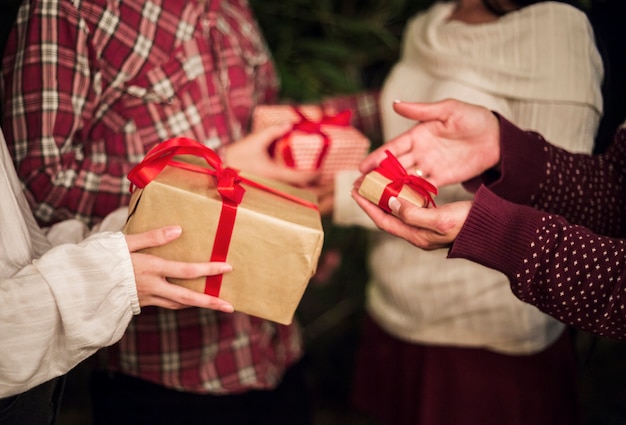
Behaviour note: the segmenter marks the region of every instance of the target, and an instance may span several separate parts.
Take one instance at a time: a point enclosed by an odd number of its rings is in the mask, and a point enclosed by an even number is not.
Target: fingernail
[[[399,210],[401,205],[399,201],[396,197],[390,197],[388,203],[388,205],[392,212],[397,213]]]
[[[402,100],[396,99],[392,102],[395,103],[402,103]]]
[[[231,265],[229,264],[222,264],[224,265],[220,266],[220,273],[227,273],[232,271],[233,269]]]
[[[179,236],[182,232],[182,227],[178,226],[168,226],[165,231],[167,236],[170,237],[175,237]]]

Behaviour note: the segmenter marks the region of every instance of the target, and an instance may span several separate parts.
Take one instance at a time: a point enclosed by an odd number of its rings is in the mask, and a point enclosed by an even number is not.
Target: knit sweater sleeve
[[[449,254],[450,258],[465,258],[500,271],[506,275],[516,296],[558,319],[573,326],[613,338],[626,339],[626,304],[623,298],[626,258],[623,224],[624,181],[623,177],[626,139],[622,128],[610,149],[602,156],[574,155],[549,145],[539,135],[520,131],[506,121],[502,121],[502,136],[506,143],[503,147],[502,176],[488,186],[482,186],[476,193],[474,206]]]
[[[597,334],[626,340],[626,304],[623,296],[625,279],[626,253],[624,240],[600,236],[581,226],[570,224],[562,217],[509,202],[497,196],[487,188],[483,187],[476,193],[475,205],[450,253],[450,258],[465,258],[500,271],[506,275],[516,296],[563,322]]]
[[[523,131],[500,116],[501,127],[501,173],[497,179],[493,180],[486,173],[478,182],[485,184],[497,195],[511,202],[531,206],[539,210],[561,215],[572,223],[585,226],[597,233],[614,237],[626,237],[626,216],[623,212],[625,207],[626,147],[626,125],[617,132],[613,143],[604,155],[592,155],[572,153],[548,143],[540,134]],[[476,180],[467,185],[477,187]]]

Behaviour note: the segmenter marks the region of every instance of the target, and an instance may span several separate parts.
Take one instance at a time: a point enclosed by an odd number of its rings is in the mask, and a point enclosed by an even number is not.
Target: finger
[[[365,176],[364,175],[360,175],[353,183],[353,189],[358,190],[362,184],[365,178]]]
[[[356,202],[381,230],[385,231],[395,236],[406,237],[412,229],[401,221],[400,219],[391,214],[387,213],[376,205],[361,196],[355,191],[351,192]]]
[[[194,307],[207,308],[224,312],[230,313],[234,311],[233,305],[222,299],[198,292],[173,284],[167,282],[163,282],[156,291],[156,295],[152,302],[156,305],[168,308],[177,308]]]
[[[447,100],[431,103],[404,102],[402,101],[393,101],[393,107],[394,111],[407,118],[417,121],[433,121],[431,120],[444,121],[447,119],[447,111],[449,110],[451,101]]]
[[[226,263],[220,262],[196,263],[172,261],[153,256],[152,268],[152,272],[164,276],[181,279],[191,279],[199,277],[216,275],[228,273],[232,271],[232,266]]]
[[[259,141],[263,144],[269,146],[273,141],[283,136],[292,129],[292,124],[285,123],[285,124],[272,125],[262,129],[257,132],[258,138],[254,139]]]
[[[396,199],[393,206],[390,198],[390,207],[402,222],[415,229],[419,229],[421,237],[432,247],[448,245],[454,241],[468,214],[472,204],[471,201],[463,201],[451,203],[438,208],[424,208],[418,207],[410,202]]]
[[[400,163],[409,173],[414,173],[418,167],[422,174],[419,176],[422,177],[427,174],[426,168],[420,168],[416,162],[414,154],[410,149],[405,149],[404,145],[409,146],[405,143],[398,143],[389,146],[394,150],[390,151],[397,158]],[[386,153],[383,152],[379,155],[375,152],[378,156],[370,158],[366,158],[368,162],[363,161],[360,167],[360,171],[366,173],[370,171],[379,165],[381,161],[387,157]],[[368,171],[364,170],[370,167],[372,168]],[[399,152],[401,148],[403,152]]]
[[[359,195],[354,190],[353,195],[355,200],[380,229],[394,236],[403,238],[418,247],[426,249],[433,249],[433,244],[424,236],[425,232],[421,229],[417,229],[407,225],[398,218],[391,214],[387,214],[380,208]],[[436,247],[440,245],[438,243]]]
[[[417,163],[415,157],[412,152],[407,152],[407,153],[396,156],[401,165],[410,173],[414,173],[414,170],[420,167]],[[420,168],[421,171],[424,172],[424,168]]]
[[[182,232],[182,228],[177,225],[172,225],[136,234],[126,235],[126,241],[130,252],[134,252],[142,249],[164,245],[170,242],[180,236]]]
[[[393,213],[404,223],[411,226],[435,232],[437,232],[435,224],[438,216],[437,214],[439,210],[435,211],[428,208],[418,206],[408,201],[394,197],[391,197],[389,201],[389,206]]]
[[[178,310],[192,307],[190,306],[175,302],[171,300],[156,296],[152,296],[140,299],[140,303],[141,307],[154,306],[165,308],[171,310]]]
[[[370,153],[361,163],[359,169],[364,174],[370,171],[379,165],[383,160],[387,158],[387,151],[391,152],[395,157],[411,153],[412,144],[411,135],[407,132],[402,134],[384,144]]]
[[[382,221],[386,220],[386,216],[390,216],[377,205],[362,196],[358,192],[356,188],[350,193],[355,201],[374,222],[377,225]]]
[[[359,167],[359,171],[364,174],[369,172],[378,166],[387,156],[385,152],[384,146],[383,146],[373,151],[360,163]]]
[[[360,164],[359,169],[364,174],[370,171],[379,165],[387,156],[386,150],[390,152],[396,157],[399,157],[412,154],[413,146],[413,137],[411,133],[412,129],[404,133],[403,133],[387,142],[369,154]]]

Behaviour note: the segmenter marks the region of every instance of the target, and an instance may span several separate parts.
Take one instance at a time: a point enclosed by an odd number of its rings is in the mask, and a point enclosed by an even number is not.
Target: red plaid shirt
[[[4,57],[4,83],[6,88],[3,127],[21,179],[25,185],[36,217],[45,225],[73,216],[92,224],[119,206],[129,202],[127,173],[154,144],[173,136],[188,136],[215,148],[238,139],[246,133],[254,103],[276,101],[278,83],[268,52],[245,0],[196,2],[160,0],[103,1],[31,0],[20,12],[16,31],[11,34]]]
[[[3,63],[5,96],[3,128],[29,201],[40,223],[49,224],[72,216],[93,224],[118,207],[128,204],[129,194],[128,171],[141,160],[151,146],[173,136],[188,136],[215,148],[245,136],[254,104],[276,101],[277,81],[273,65],[245,0],[215,1],[145,0],[29,0],[23,7],[7,46]],[[203,309],[175,311],[147,307],[132,322],[122,340],[109,350],[110,368],[177,389],[196,392],[235,393],[254,388],[272,387],[279,381],[285,368],[301,356],[301,341],[297,326],[283,326],[241,314],[222,314]]]

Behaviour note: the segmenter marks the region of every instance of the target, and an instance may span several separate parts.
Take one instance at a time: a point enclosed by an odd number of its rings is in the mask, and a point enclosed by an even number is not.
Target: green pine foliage
[[[357,92],[365,88],[379,86],[387,72],[398,56],[402,34],[406,21],[416,13],[432,4],[435,0],[249,0],[272,52],[281,79],[282,97],[297,102],[314,101],[327,96]],[[582,9],[589,9],[592,0],[574,0]]]
[[[356,92],[365,88],[379,85],[388,69],[398,55],[401,36],[406,20],[434,1],[431,0],[250,0],[251,5],[262,28],[275,60],[281,79],[282,97],[300,102],[317,100],[325,96]]]

